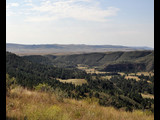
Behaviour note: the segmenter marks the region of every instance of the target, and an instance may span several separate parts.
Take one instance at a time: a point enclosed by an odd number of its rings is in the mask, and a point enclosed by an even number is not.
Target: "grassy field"
[[[105,74],[107,72],[101,72],[97,70],[93,69],[95,68],[89,69],[89,68],[84,70],[86,71],[86,72],[91,74],[95,74],[93,73],[98,74]]]
[[[97,70],[94,68],[90,68],[86,65],[81,64],[77,64],[78,67],[76,68],[86,71],[86,73],[90,74],[88,73],[93,74],[95,73],[96,74],[105,74],[107,72],[102,72]]]
[[[134,80],[139,81],[141,79],[136,76],[125,76],[125,79],[136,79]]]
[[[88,73],[93,74],[95,73],[96,74],[105,74],[107,72],[102,72],[94,69],[94,68],[81,67],[76,67],[79,69],[86,71],[86,73],[90,74]]]
[[[154,99],[154,95],[150,94],[145,94],[141,93],[142,97],[145,98],[149,98]]]
[[[67,83],[71,83],[77,85],[81,85],[86,83],[88,82],[84,79],[65,79],[65,80],[57,78],[57,80],[61,81],[59,82]]]
[[[145,76],[150,76],[148,75],[154,76],[154,73],[152,72],[140,72],[136,73],[136,75],[140,75],[139,76],[143,74]]]
[[[138,110],[136,110],[132,112],[128,112],[121,110],[114,109],[113,107],[103,107],[98,105],[98,102],[96,98],[87,98],[84,100],[80,100],[78,101],[74,99],[64,99],[62,103],[62,101],[58,101],[56,96],[54,95],[56,94],[41,92],[33,91],[25,89],[21,87],[15,87],[17,88],[11,90],[9,94],[7,94],[6,99],[6,116],[8,120],[14,119],[19,120],[154,120],[154,114],[151,113],[146,111],[145,112]]]
[[[113,76],[101,76],[102,79],[106,79],[111,80],[109,79]]]
[[[117,73],[121,75],[122,76],[126,74],[123,72],[119,72]]]
[[[139,76],[143,74],[145,76],[151,76],[149,75],[154,76],[154,73],[152,72],[137,72],[136,74],[134,73],[130,73],[127,75],[132,76],[138,75]],[[124,72],[118,72],[121,76],[126,75]]]

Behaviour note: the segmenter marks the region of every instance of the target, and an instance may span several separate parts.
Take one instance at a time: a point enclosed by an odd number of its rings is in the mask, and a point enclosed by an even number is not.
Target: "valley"
[[[125,51],[107,52],[78,54],[66,55],[34,55],[20,56],[16,54],[10,52],[6,52],[6,74],[7,78],[6,81],[7,99],[11,102],[7,102],[7,107],[8,111],[7,114],[8,118],[20,118],[24,119],[25,117],[31,119],[35,118],[37,119],[43,108],[48,111],[45,119],[51,119],[57,115],[57,120],[64,119],[64,120],[71,119],[81,119],[79,120],[93,119],[94,116],[96,120],[97,119],[101,119],[101,117],[108,119],[118,119],[115,117],[110,117],[113,111],[116,113],[118,117],[121,114],[126,114],[125,118],[132,119],[142,119],[147,117],[152,120],[154,112],[154,51],[148,51]],[[43,105],[40,107],[39,112],[35,112],[35,115],[31,114],[27,111],[30,110],[37,111],[37,107],[42,101]],[[91,116],[82,112],[87,110],[88,108],[89,112],[94,112],[96,115]],[[107,115],[102,112],[98,112],[99,110],[102,111],[102,109],[106,111],[111,110],[112,112]],[[33,102],[24,104],[23,103],[23,99],[25,102],[25,99]],[[41,96],[41,98],[49,102],[45,102],[40,100],[37,96]],[[80,102],[82,106],[77,108],[76,107],[79,103]],[[68,111],[69,108],[66,106],[72,106],[73,108]],[[89,108],[95,105],[97,109]],[[66,110],[61,110],[62,108],[59,106],[63,106]],[[26,116],[24,116],[20,109],[24,112]],[[56,109],[60,109],[60,112],[56,112]],[[34,100],[38,100],[35,105]],[[18,103],[14,102],[18,99]],[[19,94],[24,92],[24,95]],[[49,96],[46,98],[42,96]],[[30,108],[26,107],[30,105]],[[139,113],[141,114],[139,117]],[[120,119],[124,119],[123,117]]]

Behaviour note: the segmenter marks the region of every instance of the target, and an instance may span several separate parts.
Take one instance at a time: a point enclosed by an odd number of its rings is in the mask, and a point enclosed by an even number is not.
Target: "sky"
[[[154,48],[154,0],[6,0],[6,43],[31,44],[77,44],[100,45],[112,45],[135,46],[146,46]]]

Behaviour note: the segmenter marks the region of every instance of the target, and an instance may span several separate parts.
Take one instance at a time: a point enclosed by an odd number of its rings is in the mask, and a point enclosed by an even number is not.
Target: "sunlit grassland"
[[[121,75],[122,76],[126,74],[123,72],[119,72],[117,73]]]
[[[143,74],[145,76],[151,76],[149,75],[154,76],[154,73],[152,72],[137,72],[136,75],[140,75],[139,76]]]
[[[136,79],[134,80],[139,81],[141,79],[136,76],[125,76],[125,79]]]
[[[8,119],[16,119],[21,120],[25,119],[30,120],[153,120],[154,118],[154,114],[149,112],[144,112],[139,110],[135,110],[132,112],[127,112],[122,110],[118,110],[112,107],[103,107],[98,104],[98,100],[95,98],[87,98],[83,100],[78,101],[74,99],[70,99],[64,98],[63,102],[57,100],[55,94],[51,93],[33,91],[25,89],[21,87],[17,87],[13,89],[12,89],[8,95],[6,97],[6,115]]]
[[[78,67],[77,68],[81,70],[84,70],[86,73],[91,74],[105,74],[107,72],[102,72],[95,69],[96,68],[91,68],[86,65],[81,64],[77,64]]]
[[[141,93],[142,97],[145,98],[149,98],[154,99],[154,95],[150,94],[146,93],[148,94],[145,94]]]
[[[128,73],[129,76],[141,76],[143,74],[145,76],[154,76],[154,73],[152,72],[137,72],[135,73]],[[117,72],[122,76],[127,74],[124,72]]]
[[[112,79],[112,76],[101,76],[102,79],[106,79],[110,80],[111,77]]]
[[[65,80],[57,78],[57,80],[61,81],[59,82],[67,83],[71,83],[77,85],[87,84],[87,81],[84,79],[65,79]]]

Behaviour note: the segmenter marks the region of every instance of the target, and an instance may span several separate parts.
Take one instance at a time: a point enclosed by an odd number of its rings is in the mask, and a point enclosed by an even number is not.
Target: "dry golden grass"
[[[86,83],[87,85],[87,81],[84,79],[67,79],[65,80],[57,78],[57,80],[61,81],[59,82],[67,83],[71,83],[77,85],[81,85]]]
[[[95,74],[93,73],[98,74],[105,74],[107,72],[101,72],[97,70],[93,69],[95,68],[90,69],[92,68],[88,69],[90,68],[84,70],[86,71],[86,72],[91,74]]]
[[[122,76],[126,74],[123,72],[119,72],[117,73],[121,75]]]
[[[145,94],[141,93],[142,97],[145,98],[149,98],[154,99],[154,95],[150,94]]]
[[[151,84],[152,82],[148,80],[147,82]]]
[[[136,75],[138,75],[139,76],[143,74],[145,76],[151,76],[149,75],[154,76],[154,73],[152,72],[137,72]],[[126,75],[124,72],[118,72],[121,76]],[[130,73],[127,75],[131,76],[135,76],[135,74],[136,73]]]
[[[145,76],[150,76],[148,75],[154,76],[154,73],[152,72],[137,72],[139,73],[135,73],[140,76],[141,75],[143,74]]]
[[[127,75],[131,76],[135,76],[135,73],[130,73]]]
[[[113,76],[101,76],[102,79],[106,79],[111,80],[109,79]]]
[[[25,89],[21,87],[16,87],[18,88],[13,89],[7,97],[6,95],[6,100],[7,118],[10,119],[16,118],[18,120],[25,120],[23,119],[32,120],[154,120],[154,115],[151,113],[147,112],[143,112],[138,110],[131,112],[126,112],[122,110],[117,110],[112,107],[103,107],[98,105],[98,100],[95,98],[87,98],[83,100],[78,101],[73,99],[64,99],[64,102],[59,102],[56,98],[54,94],[42,92],[32,91]]]
[[[136,79],[134,80],[139,81],[141,79],[136,76],[125,76],[125,79]]]
[[[83,70],[87,69],[87,67],[76,67],[79,69]]]
[[[95,74],[93,73],[98,74],[105,74],[107,72],[102,72],[97,70],[94,68],[89,68],[88,66],[80,64],[77,64],[78,67],[76,68],[83,70],[89,74],[90,73],[91,74]]]

